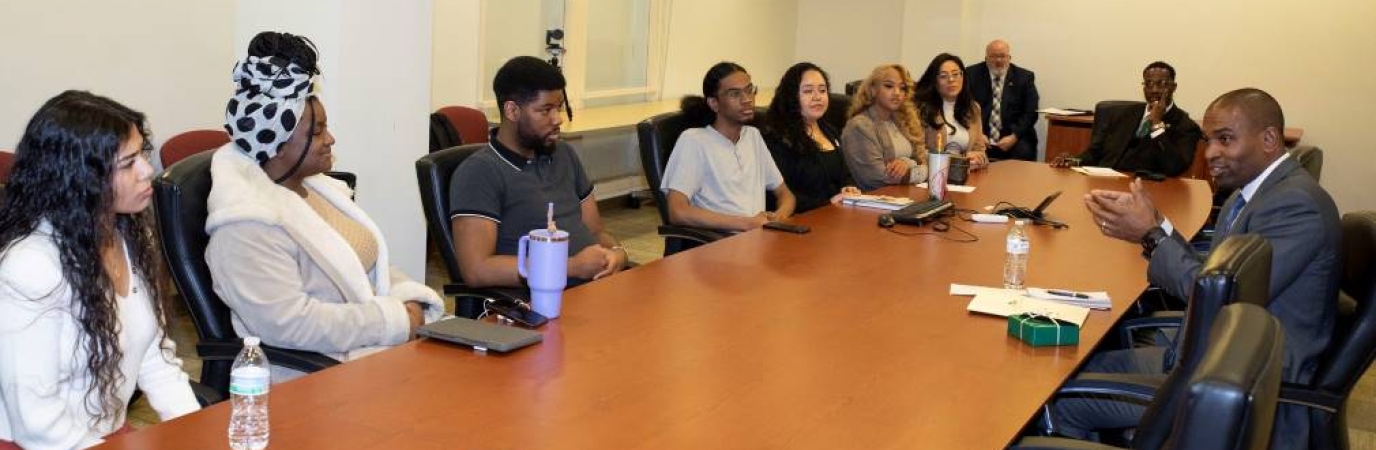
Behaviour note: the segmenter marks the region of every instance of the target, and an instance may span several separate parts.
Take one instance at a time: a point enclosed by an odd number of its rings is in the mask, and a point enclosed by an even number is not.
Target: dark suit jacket
[[[1095,118],[1090,146],[1080,155],[1081,165],[1109,167],[1122,171],[1146,170],[1172,177],[1181,175],[1188,170],[1194,159],[1194,153],[1202,136],[1199,126],[1179,105],[1173,107],[1162,117],[1168,128],[1158,137],[1135,137],[1147,106],[1142,102],[1102,102],[1096,109]]]
[[[1039,95],[1035,85],[1035,73],[1011,63],[1009,69],[1003,81],[1004,85],[1001,114],[1001,135],[1015,134],[1020,142],[1029,142],[1034,150],[1038,141],[1035,129],[1035,125],[1038,119]],[[967,68],[966,81],[969,85],[972,94],[982,108],[983,132],[985,136],[989,136],[991,123],[990,116],[993,106],[993,88],[987,64],[982,62]]]

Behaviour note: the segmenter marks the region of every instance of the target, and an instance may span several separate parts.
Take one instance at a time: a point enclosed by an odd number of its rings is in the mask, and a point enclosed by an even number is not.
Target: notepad
[[[1087,318],[1089,312],[1089,308],[1029,297],[1019,294],[1015,291],[1007,292],[986,291],[975,295],[967,306],[967,311],[1004,317],[1026,313],[1031,313],[1052,318],[1061,321],[1073,323],[1077,326],[1082,326]]]
[[[1075,291],[1063,289],[1048,289],[1029,287],[1026,295],[1035,298],[1069,304],[1093,309],[1106,310],[1111,308],[1111,302],[1107,292],[1097,291],[1093,292],[1081,291]],[[1064,293],[1081,294],[1087,298],[1082,298],[1071,295],[1064,295]]]
[[[1091,114],[1087,111],[1055,108],[1045,108],[1035,111],[1041,113],[1066,116],[1080,115]]]
[[[1093,177],[1104,177],[1117,178],[1126,177],[1128,176],[1110,168],[1100,167],[1083,167],[1075,167],[1071,170]]]
[[[949,192],[970,193],[975,191],[975,186],[963,185],[947,184],[947,191]],[[920,183],[916,183],[915,187],[926,189],[929,185],[925,182]]]

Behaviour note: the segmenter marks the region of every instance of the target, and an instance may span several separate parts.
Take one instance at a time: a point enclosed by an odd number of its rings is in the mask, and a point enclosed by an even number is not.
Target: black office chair
[[[855,80],[845,84],[845,90],[844,88],[845,95],[853,97],[859,88],[862,84],[864,80]]]
[[[1218,314],[1225,306],[1235,303],[1248,303],[1264,309],[1270,302],[1269,287],[1272,253],[1271,246],[1257,234],[1229,236],[1201,267],[1195,281],[1194,288],[1186,309],[1184,323],[1172,325],[1182,328],[1179,333],[1179,342],[1174,346],[1173,363],[1167,363],[1169,374],[1155,375],[1082,373],[1073,380],[1066,382],[1058,392],[1057,397],[1094,394],[1142,398],[1153,401],[1144,413],[1134,437],[1133,448],[1159,449],[1170,435],[1173,422],[1172,418],[1185,398],[1184,385],[1190,381],[1213,342],[1206,338]]]
[[[846,94],[831,93],[829,96],[829,107],[820,120],[832,127],[839,133],[843,131],[848,120],[848,112],[852,95]]]
[[[1346,423],[1347,401],[1358,381],[1376,358],[1376,211],[1362,211],[1345,214],[1342,221],[1343,233],[1343,246],[1340,309],[1332,340],[1321,358],[1319,368],[1308,386],[1287,384],[1282,387],[1281,402],[1310,408],[1310,449],[1349,449],[1348,428]]]
[[[1160,429],[1164,434],[1158,439],[1145,439],[1140,435],[1132,441],[1131,449],[1211,450],[1222,449],[1266,449],[1269,445],[1277,406],[1283,360],[1284,336],[1281,324],[1260,305],[1236,303],[1221,308],[1206,337],[1210,345],[1200,358],[1197,370],[1177,383],[1166,386],[1162,396],[1144,395],[1138,397],[1153,400],[1139,429]],[[1117,447],[1054,437],[1027,437],[1012,448],[1027,450],[1054,449],[1112,449]],[[1168,405],[1162,399],[1179,398]]]
[[[192,317],[199,339],[196,352],[203,362],[200,382],[224,396],[228,395],[229,377],[232,364],[242,347],[241,339],[232,327],[230,310],[214,291],[212,278],[205,260],[205,251],[209,238],[205,230],[207,211],[206,201],[212,185],[210,166],[214,152],[202,152],[185,158],[167,169],[154,181],[155,205],[162,246],[173,280]],[[338,364],[336,360],[318,353],[284,349],[263,345],[263,349],[271,364],[303,372],[313,372]]]
[[[456,168],[470,155],[489,146],[485,143],[475,143],[436,151],[417,160],[416,168],[423,209],[430,235],[443,259],[451,281],[444,289],[446,295],[455,296],[455,315],[475,319],[484,312],[483,304],[488,299],[514,300],[519,298],[523,303],[529,294],[517,290],[472,288],[464,285],[456,254],[449,213],[451,178]]]
[[[668,211],[667,196],[660,187],[669,157],[680,135],[690,126],[682,112],[669,112],[652,117],[637,124],[637,130],[641,160],[648,184],[654,196],[662,224],[659,228],[659,234],[665,238],[665,256],[720,239],[729,234],[725,232],[671,224]]]

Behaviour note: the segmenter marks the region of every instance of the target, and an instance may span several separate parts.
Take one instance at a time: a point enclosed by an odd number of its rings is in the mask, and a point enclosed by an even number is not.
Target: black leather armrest
[[[1120,448],[1103,444],[1066,438],[1033,436],[1024,438],[1009,448],[1019,450],[1053,450],[1057,449],[1072,450],[1121,450]]]
[[[1082,373],[1074,379],[1066,381],[1057,392],[1057,396],[1081,394],[1089,394],[1108,395],[1132,397],[1149,402],[1153,400],[1160,385],[1165,382],[1166,374],[1146,374],[1088,373]]]
[[[1307,386],[1290,383],[1282,383],[1278,402],[1304,406],[1332,413],[1336,413],[1345,400],[1343,396],[1331,393],[1314,390]]]
[[[659,234],[664,237],[678,238],[700,243],[709,243],[731,235],[726,232],[692,227],[673,225],[661,225],[658,229]]]
[[[519,294],[516,289],[499,289],[477,288],[472,287],[462,284],[446,284],[443,289],[446,296],[470,297],[499,300],[518,300],[522,302],[528,302],[526,296]]]
[[[1173,328],[1178,329],[1182,326],[1184,319],[1183,313],[1176,311],[1155,312],[1149,317],[1136,318],[1124,321],[1120,327],[1120,339],[1121,345],[1125,348],[1130,348],[1134,347],[1134,337],[1136,332],[1140,330],[1158,330],[1168,328]]]
[[[191,381],[189,384],[200,406],[206,407],[220,402],[226,399],[218,391],[194,381]]]
[[[261,346],[271,365],[304,372],[315,372],[339,364],[337,360],[315,352],[285,349],[266,345]],[[234,361],[242,347],[242,343],[237,341],[225,342],[211,342],[203,341],[197,344],[197,352],[203,361]]]

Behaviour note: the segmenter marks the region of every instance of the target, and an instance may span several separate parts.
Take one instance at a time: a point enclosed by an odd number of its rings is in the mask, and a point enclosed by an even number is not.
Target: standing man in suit
[[[1035,75],[1032,71],[1012,64],[1009,44],[1002,40],[995,40],[987,44],[985,62],[967,67],[967,82],[982,112],[983,132],[988,138],[989,145],[987,149],[989,156],[996,159],[1017,159],[1031,161],[1036,160],[1038,140],[1034,125],[1038,119],[1039,95],[1035,85]]]
[[[1338,210],[1329,195],[1287,152],[1283,142],[1284,118],[1278,102],[1264,91],[1248,88],[1230,92],[1216,99],[1206,111],[1203,124],[1208,140],[1206,155],[1212,177],[1220,189],[1236,189],[1221,209],[1214,247],[1226,236],[1248,233],[1258,234],[1270,243],[1277,258],[1272,261],[1269,311],[1280,320],[1285,332],[1285,354],[1282,377],[1284,382],[1309,383],[1317,370],[1318,358],[1330,341],[1335,316],[1341,234]],[[1187,298],[1204,259],[1156,208],[1138,180],[1131,185],[1131,192],[1094,190],[1084,200],[1104,235],[1141,245],[1148,261],[1149,282],[1180,298]],[[1083,399],[1056,403],[1062,433],[1080,437],[1090,429],[1133,427],[1143,408],[1124,401],[1097,399]],[[1157,347],[1107,352],[1092,357],[1084,370],[1096,372],[1163,373],[1164,348]],[[1272,448],[1306,448],[1308,443],[1308,417],[1305,409],[1285,406],[1278,411]]]
[[[1193,162],[1195,149],[1202,136],[1199,127],[1186,112],[1173,104],[1173,94],[1177,86],[1175,68],[1164,62],[1156,61],[1144,68],[1142,85],[1146,103],[1107,108],[1097,111],[1090,146],[1079,156],[1080,165],[1107,167],[1122,171],[1146,171],[1173,177],[1183,174]]]

